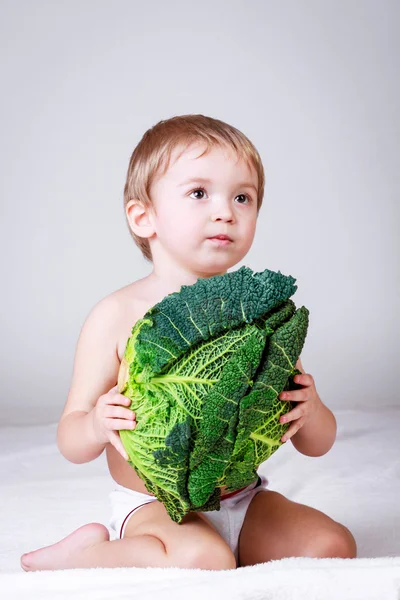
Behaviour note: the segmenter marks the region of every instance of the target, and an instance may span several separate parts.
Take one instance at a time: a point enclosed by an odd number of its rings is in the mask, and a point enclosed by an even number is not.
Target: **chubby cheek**
[[[254,240],[256,229],[257,221],[250,218],[244,223],[242,223],[237,235],[242,250],[247,251],[249,250]]]
[[[255,234],[255,230],[250,230],[252,231],[247,231],[241,238],[241,244],[243,251],[247,252],[250,248],[253,242]]]
[[[201,238],[201,231],[199,231],[199,225],[191,219],[185,218],[185,215],[181,214],[176,214],[172,215],[163,215],[161,220],[162,224],[161,230],[159,227],[159,237],[170,246],[182,248],[182,250],[186,248],[189,249],[195,247]]]

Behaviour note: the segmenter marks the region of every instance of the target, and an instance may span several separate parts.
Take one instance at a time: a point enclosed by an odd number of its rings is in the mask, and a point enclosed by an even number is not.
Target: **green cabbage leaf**
[[[119,391],[131,399],[130,409],[135,412],[137,424],[135,430],[120,430],[120,437],[129,457],[129,463],[144,482],[147,490],[163,503],[172,520],[180,524],[187,512],[220,510],[221,487],[226,486],[228,492],[244,487],[257,480],[257,468],[282,445],[280,439],[290,425],[279,423],[280,416],[292,409],[295,403],[282,401],[278,398],[282,391],[300,388],[292,379],[301,372],[295,368],[307,335],[309,310],[303,306],[298,309],[290,298],[297,289],[294,278],[267,269],[261,272],[254,272],[244,265],[236,271],[197,281],[167,296],[135,323],[127,343],[118,378]]]

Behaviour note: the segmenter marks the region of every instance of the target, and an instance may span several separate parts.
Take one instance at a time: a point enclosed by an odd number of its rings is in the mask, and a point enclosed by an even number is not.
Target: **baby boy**
[[[23,555],[20,564],[25,571],[56,569],[102,567],[175,567],[217,570],[231,569],[292,556],[355,558],[356,542],[348,529],[317,509],[292,501],[278,492],[267,489],[268,479],[262,477],[246,488],[227,494],[221,489],[221,511],[188,513],[180,525],[171,520],[162,503],[152,496],[129,463],[119,435],[119,430],[136,428],[135,413],[128,408],[130,401],[118,392],[117,379],[120,365],[133,324],[167,295],[201,279],[223,274],[245,257],[252,245],[264,193],[264,169],[258,152],[250,140],[236,128],[222,121],[202,115],[182,115],[159,122],[145,133],[131,155],[124,192],[124,209],[130,233],[143,255],[153,265],[150,274],[110,294],[95,305],[83,325],[77,344],[72,381],[57,433],[58,448],[65,458],[74,463],[93,461],[105,450],[109,469],[115,484],[111,497],[113,508],[110,528],[116,539],[110,540],[110,531],[99,522],[84,525],[57,543]],[[296,450],[308,456],[318,457],[329,451],[336,439],[336,419],[318,395],[312,375],[305,373],[300,358],[295,366],[303,373],[294,377],[300,388],[280,395],[281,401],[295,401],[295,408],[279,418],[290,425],[282,441],[290,440]]]

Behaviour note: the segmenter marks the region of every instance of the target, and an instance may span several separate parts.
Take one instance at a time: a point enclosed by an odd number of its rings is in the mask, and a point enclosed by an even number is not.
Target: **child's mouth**
[[[232,240],[228,238],[212,237],[213,238],[208,238],[211,242],[219,246],[219,245],[224,246],[230,245],[232,242]]]

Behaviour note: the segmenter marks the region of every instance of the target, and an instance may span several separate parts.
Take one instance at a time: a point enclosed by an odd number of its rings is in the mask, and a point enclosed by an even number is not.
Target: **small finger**
[[[119,418],[131,420],[135,420],[136,414],[129,409],[121,406],[115,405],[108,405],[105,409],[105,416],[108,418]]]
[[[110,442],[126,461],[130,458],[129,457],[124,447],[118,434],[114,432],[110,432]]]
[[[297,419],[293,422],[292,422],[290,426],[283,436],[282,435],[281,441],[284,442],[293,437],[302,426],[304,422],[304,418],[300,418],[302,419]]]
[[[118,393],[113,395],[111,396],[113,397],[107,396],[109,397],[106,396],[107,399],[106,404],[110,406],[116,406],[121,405],[126,406],[130,406],[131,402],[131,399],[125,396]]]
[[[279,420],[282,423],[286,423],[292,420],[290,413],[288,413],[286,414],[281,416]]]
[[[282,401],[298,402],[302,402],[306,400],[307,398],[307,392],[303,389],[296,390],[292,390],[288,392],[282,392],[279,397]]]
[[[106,424],[108,431],[125,430],[131,430],[135,428],[136,426],[136,422],[134,421],[129,421],[126,419],[107,418],[106,420]]]
[[[294,377],[294,382],[300,385],[304,386],[308,386],[312,385],[313,381],[313,379],[312,375],[305,373],[301,374]]]
[[[288,441],[296,432],[296,430],[292,429],[294,430],[290,431],[288,430],[281,439],[281,440],[283,443]]]
[[[119,394],[119,402],[124,405],[128,405],[128,407],[131,403],[131,399],[121,394]]]
[[[283,443],[289,440],[295,432],[295,428],[292,424],[282,437],[281,440]]]
[[[301,408],[297,407],[288,412],[280,417],[280,422],[283,423],[288,422],[302,418],[304,416],[302,411]]]

